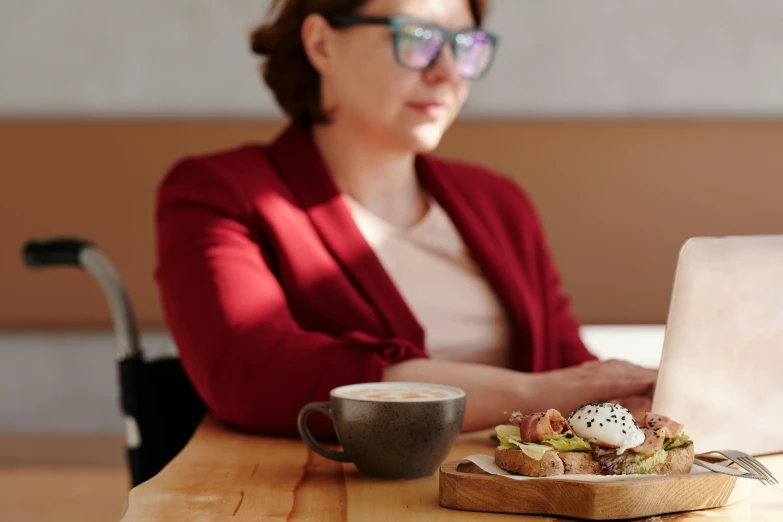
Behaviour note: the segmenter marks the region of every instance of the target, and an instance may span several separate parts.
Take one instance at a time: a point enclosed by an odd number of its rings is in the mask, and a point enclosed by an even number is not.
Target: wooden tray
[[[451,461],[441,465],[439,479],[439,502],[441,506],[458,510],[543,515],[596,520],[610,520],[648,517],[667,513],[698,510],[725,506],[747,498],[749,490],[748,482],[729,475],[713,473],[661,476],[613,482],[592,482],[563,479],[546,479],[514,480],[486,473],[470,461]]]

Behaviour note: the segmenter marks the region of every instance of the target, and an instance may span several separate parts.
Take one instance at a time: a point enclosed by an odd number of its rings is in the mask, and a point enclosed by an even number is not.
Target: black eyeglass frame
[[[356,14],[333,14],[324,16],[330,25],[336,29],[348,28],[360,25],[382,25],[391,26],[394,40],[394,51],[395,59],[400,66],[412,70],[425,70],[433,66],[438,59],[444,46],[450,41],[452,52],[456,57],[457,37],[469,33],[480,32],[488,37],[492,47],[492,53],[489,60],[483,70],[476,76],[464,78],[475,81],[484,78],[492,67],[499,41],[499,37],[478,27],[469,27],[456,31],[451,31],[434,22],[420,18],[404,16],[390,16],[386,17],[374,16],[364,16]],[[430,62],[422,67],[413,67],[403,61],[399,54],[399,43],[403,27],[409,24],[419,24],[440,31],[443,36],[443,40]]]

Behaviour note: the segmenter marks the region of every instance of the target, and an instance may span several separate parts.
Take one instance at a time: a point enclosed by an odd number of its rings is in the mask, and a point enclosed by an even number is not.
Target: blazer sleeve
[[[426,356],[424,349],[401,339],[379,339],[357,331],[339,338],[300,328],[289,309],[285,293],[267,263],[271,256],[257,217],[254,226],[249,225],[249,207],[214,167],[199,160],[190,159],[179,163],[170,172],[158,190],[156,223],[158,264],[156,274],[166,319],[186,371],[205,403],[218,418],[241,429],[272,434],[296,435],[296,418],[301,407],[310,401],[327,400],[331,389],[345,384],[380,381],[384,367],[407,359]],[[333,436],[332,422],[322,415],[314,415],[309,423],[316,436]]]
[[[542,225],[535,206],[525,192],[511,181],[515,191],[523,201],[521,207],[526,214],[525,219],[530,224],[532,231],[532,241],[541,280],[544,310],[548,324],[548,331],[550,335],[555,336],[559,354],[559,367],[568,367],[598,359],[588,349],[580,337],[580,326],[572,312],[570,299],[562,290],[561,277],[555,263]]]

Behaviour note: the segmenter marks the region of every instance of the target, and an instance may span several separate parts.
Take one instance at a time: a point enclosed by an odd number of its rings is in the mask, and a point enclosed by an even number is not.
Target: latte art
[[[402,388],[362,388],[356,389],[342,393],[341,395],[347,398],[351,398],[384,401],[402,401],[415,400],[442,399],[450,397],[455,397],[459,394],[445,390],[433,388]]]

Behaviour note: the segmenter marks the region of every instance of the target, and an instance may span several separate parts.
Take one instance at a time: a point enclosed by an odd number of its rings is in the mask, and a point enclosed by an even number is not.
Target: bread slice
[[[546,451],[541,460],[536,460],[528,456],[520,450],[495,448],[495,462],[501,468],[514,473],[535,477],[543,477],[567,474],[600,474],[602,469],[591,453],[581,452],[566,452]]]
[[[557,455],[563,461],[564,467],[564,474],[601,474],[601,465],[594,459],[593,454],[581,452],[558,452]]]
[[[602,474],[600,465],[591,453],[581,452],[565,452],[547,451],[541,460],[536,460],[528,456],[520,450],[495,448],[495,461],[498,466],[510,472],[533,477],[543,477],[567,474]],[[668,475],[689,473],[694,461],[694,445],[690,444],[686,447],[672,450],[667,452],[667,458],[665,462],[653,468],[649,474]]]
[[[694,445],[690,444],[686,447],[676,448],[667,452],[667,458],[665,462],[651,469],[651,474],[667,475],[680,474],[689,474],[694,461]]]

